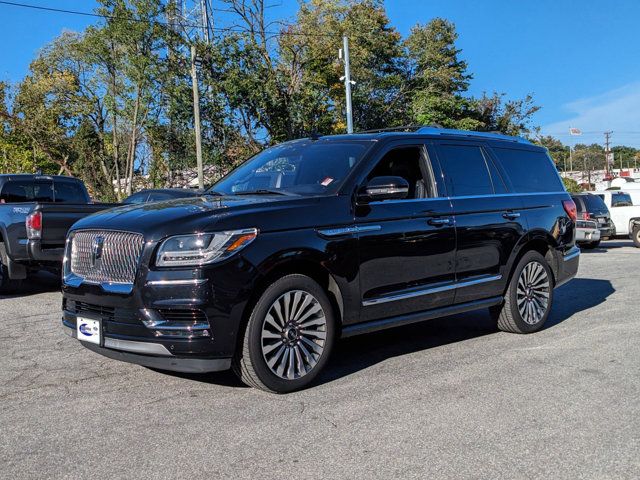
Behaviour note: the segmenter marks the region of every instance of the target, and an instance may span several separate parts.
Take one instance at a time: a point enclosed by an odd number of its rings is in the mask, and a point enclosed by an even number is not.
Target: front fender
[[[325,287],[334,295],[344,323],[351,323],[359,319],[360,307],[357,246],[357,240],[355,236],[338,239],[325,239],[319,236],[315,230],[306,229],[290,232],[277,232],[262,234],[244,254],[248,261],[254,265],[259,273],[258,282],[268,281],[278,275],[290,273],[300,273],[319,276],[327,279]],[[294,247],[282,249],[282,245],[297,245]]]

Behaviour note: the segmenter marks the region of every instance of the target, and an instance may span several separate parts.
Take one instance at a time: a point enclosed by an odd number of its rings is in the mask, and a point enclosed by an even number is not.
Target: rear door
[[[435,142],[435,147],[443,172],[449,195],[451,199],[456,224],[457,246],[455,261],[457,287],[454,302],[458,304],[494,296],[502,295],[508,275],[507,264],[514,248],[526,230],[522,213],[522,204],[518,196],[509,194],[507,186],[500,171],[496,166],[484,142],[452,140],[440,140]]]
[[[377,155],[362,183],[374,177],[390,175],[404,177],[410,185],[409,197],[403,200],[376,201],[355,208],[355,220],[359,241],[359,270],[362,304],[361,321],[395,316],[449,305],[453,302],[455,275],[454,265],[455,247],[455,232],[451,205],[442,186],[438,187],[436,178],[442,178],[436,166],[431,164],[424,143],[415,141],[408,143],[393,143]]]

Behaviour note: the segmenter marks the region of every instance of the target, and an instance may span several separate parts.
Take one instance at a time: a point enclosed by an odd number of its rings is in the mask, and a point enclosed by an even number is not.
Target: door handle
[[[435,226],[442,226],[449,225],[452,223],[450,218],[446,217],[448,218],[435,218],[429,219],[427,223],[430,225]]]
[[[514,212],[505,212],[501,215],[506,219],[513,220],[520,217],[521,215],[520,213]]]

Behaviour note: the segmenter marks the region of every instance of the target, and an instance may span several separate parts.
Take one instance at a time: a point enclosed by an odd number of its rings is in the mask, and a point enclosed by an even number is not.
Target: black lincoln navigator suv
[[[545,150],[519,138],[424,127],[413,132],[360,134],[302,139],[271,147],[238,167],[200,197],[120,207],[92,215],[75,224],[68,236],[64,265],[63,326],[86,347],[107,357],[156,368],[185,372],[208,372],[232,368],[245,384],[275,392],[288,392],[307,386],[325,366],[336,339],[466,311],[489,308],[501,330],[523,334],[540,330],[549,314],[555,289],[577,273],[580,252],[574,242],[576,210]]]

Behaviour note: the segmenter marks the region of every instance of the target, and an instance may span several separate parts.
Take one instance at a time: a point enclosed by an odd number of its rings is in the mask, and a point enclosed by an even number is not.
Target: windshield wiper
[[[203,195],[219,196],[223,196],[226,194],[212,190],[208,190],[204,192]]]
[[[281,190],[277,189],[258,189],[251,191],[245,191],[235,192],[234,195],[268,195],[272,194],[290,196],[295,195],[295,194]]]

